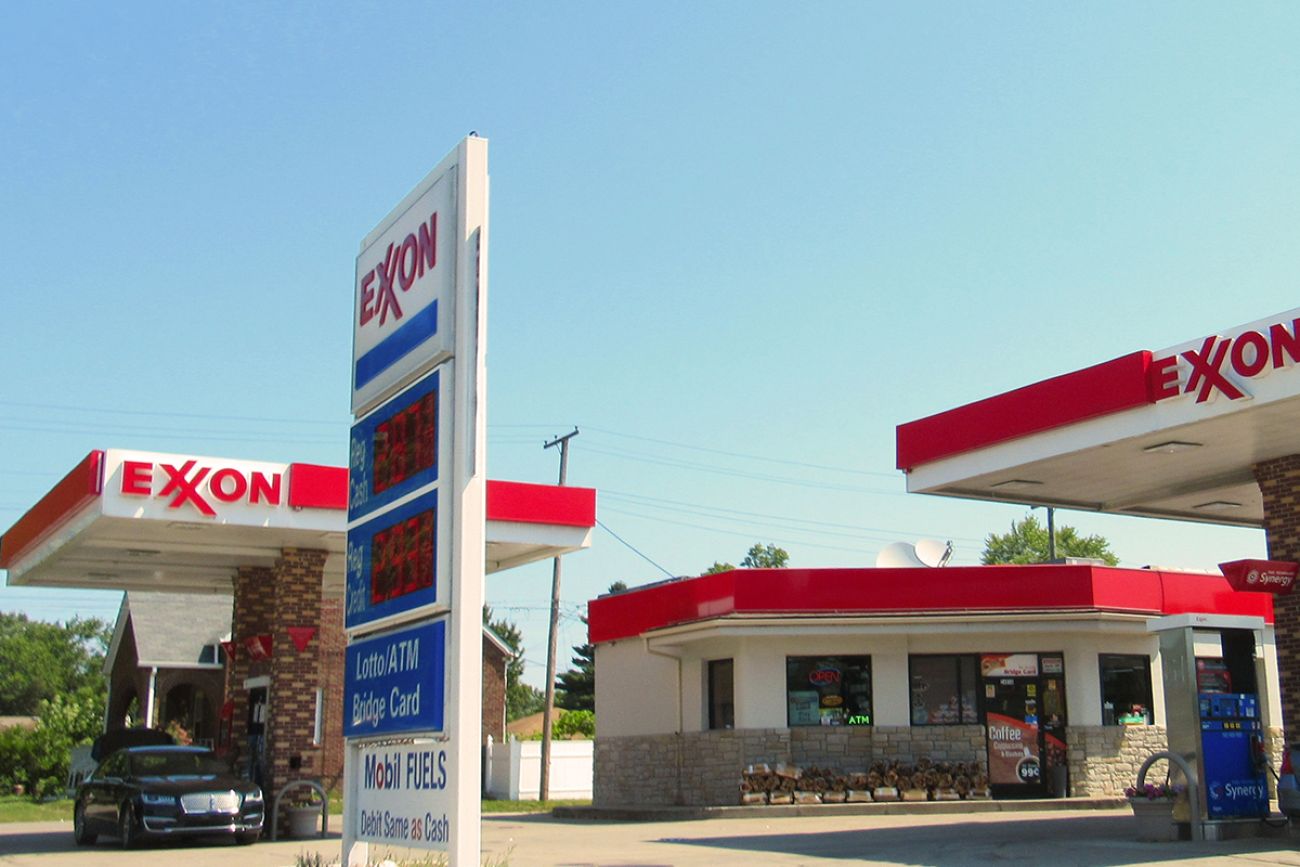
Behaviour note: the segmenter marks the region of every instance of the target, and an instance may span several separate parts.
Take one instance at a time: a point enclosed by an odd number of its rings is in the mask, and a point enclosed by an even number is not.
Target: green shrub
[[[595,716],[592,711],[584,710],[572,710],[566,712],[552,724],[552,735],[556,738],[593,738],[595,733]]]

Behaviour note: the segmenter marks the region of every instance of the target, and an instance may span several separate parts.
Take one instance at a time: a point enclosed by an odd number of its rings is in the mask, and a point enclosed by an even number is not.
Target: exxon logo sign
[[[219,504],[246,503],[252,505],[280,506],[282,499],[282,473],[268,473],[246,470],[230,466],[213,466],[202,464],[197,459],[188,459],[177,465],[161,462],[127,460],[122,462],[121,491],[123,495],[162,499],[169,509],[193,508],[206,517],[216,517]]]
[[[1248,327],[1237,334],[1228,336],[1212,335],[1205,338],[1199,346],[1152,359],[1148,375],[1149,395],[1157,402],[1185,395],[1195,395],[1195,403],[1205,403],[1220,395],[1230,400],[1250,399],[1248,382],[1262,378],[1275,370],[1291,367],[1300,359],[1300,319],[1291,319],[1256,327]]]

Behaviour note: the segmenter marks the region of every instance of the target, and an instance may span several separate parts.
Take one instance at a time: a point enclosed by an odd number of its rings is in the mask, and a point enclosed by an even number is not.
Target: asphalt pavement
[[[1270,829],[1275,836],[1216,842],[1141,843],[1134,839],[1133,817],[1125,810],[1062,810],[1018,813],[850,816],[784,815],[714,818],[690,821],[622,821],[554,818],[548,815],[490,815],[482,823],[484,864],[497,867],[711,867],[718,865],[934,865],[938,867],[1008,863],[1049,863],[1054,867],[1101,867],[1105,865],[1300,865],[1299,838],[1290,829]],[[182,865],[186,867],[293,867],[297,856],[317,853],[336,864],[341,848],[337,833],[323,840],[264,842],[244,848],[227,842],[148,845],[128,852],[118,849],[108,837],[90,849],[74,846],[69,823],[0,824],[0,865],[19,867],[69,867]]]

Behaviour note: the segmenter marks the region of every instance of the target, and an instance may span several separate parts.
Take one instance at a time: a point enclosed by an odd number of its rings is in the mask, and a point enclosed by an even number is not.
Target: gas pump
[[[1263,618],[1220,615],[1187,614],[1161,618],[1149,626],[1159,637],[1163,676],[1169,749],[1185,758],[1198,779],[1193,780],[1201,827],[1192,829],[1194,838],[1218,839],[1226,821],[1265,818],[1269,812],[1266,753],[1264,749],[1265,709],[1269,707],[1262,653],[1264,626]]]

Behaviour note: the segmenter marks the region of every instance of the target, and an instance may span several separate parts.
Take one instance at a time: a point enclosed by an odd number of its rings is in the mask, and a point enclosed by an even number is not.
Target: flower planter
[[[1133,811],[1137,828],[1137,839],[1141,841],[1164,842],[1179,840],[1179,829],[1173,818],[1174,799],[1131,799],[1129,803]]]
[[[320,806],[296,806],[285,809],[288,819],[288,837],[296,839],[304,839],[319,835],[319,823],[322,810]]]

